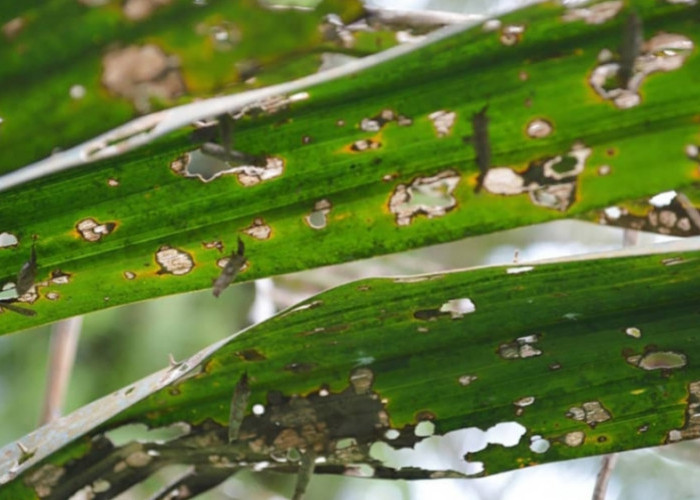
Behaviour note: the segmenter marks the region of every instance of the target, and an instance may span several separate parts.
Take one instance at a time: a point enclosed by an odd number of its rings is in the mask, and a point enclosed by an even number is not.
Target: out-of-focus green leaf
[[[339,52],[360,57],[395,43],[383,33],[377,46],[360,43],[342,43],[322,31],[324,16],[336,14],[340,22],[354,20],[364,12],[360,0],[325,0],[314,10],[264,8],[258,0],[208,0],[204,2],[160,0],[54,0],[35,4],[4,2],[0,9],[0,24],[4,24],[0,38],[0,82],[0,173],[49,155],[56,148],[65,149],[120,124],[141,112],[223,92],[235,92],[296,78],[317,71],[324,52]]]
[[[0,498],[34,498],[40,487],[48,488],[46,498],[64,498],[86,485],[110,484],[109,497],[168,463],[187,463],[202,467],[251,467],[293,472],[299,467],[293,457],[312,448],[321,459],[315,470],[320,473],[347,473],[361,466],[372,477],[419,478],[492,474],[531,465],[695,438],[700,431],[693,410],[700,396],[700,354],[696,279],[700,264],[698,251],[690,251],[530,265],[482,268],[438,275],[360,280],[323,293],[142,382],[133,385],[22,439],[23,447],[35,454],[17,469],[22,474],[0,492]],[[428,466],[421,459],[425,443],[437,443],[459,432],[475,435],[506,422],[519,429],[514,443],[444,449],[442,469]],[[135,422],[169,430],[179,436],[167,442],[124,443],[114,447],[110,431]],[[245,372],[251,390],[237,442],[228,444],[229,413],[234,387]],[[7,445],[0,454],[5,472],[19,455],[17,445]]]

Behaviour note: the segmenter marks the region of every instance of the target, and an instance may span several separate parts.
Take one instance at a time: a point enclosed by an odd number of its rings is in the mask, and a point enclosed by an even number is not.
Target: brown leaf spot
[[[76,229],[82,238],[87,241],[92,242],[99,241],[103,237],[111,233],[116,227],[116,223],[112,222],[100,223],[92,218],[87,218],[80,221],[76,224]]]
[[[164,274],[183,275],[189,273],[194,266],[194,261],[191,255],[181,250],[164,245],[160,248],[156,254],[156,261],[161,267],[157,274]]]
[[[137,110],[141,113],[148,113],[151,109],[150,99],[155,98],[170,101],[185,93],[185,87],[179,68],[179,63],[176,58],[167,56],[159,47],[151,44],[143,46],[131,46],[121,49],[112,50],[103,57],[103,71],[101,79],[103,85],[111,92],[132,102]]]
[[[255,349],[248,349],[236,352],[237,356],[244,361],[253,361],[251,362],[263,361],[267,359],[261,352]]]
[[[255,218],[252,224],[243,230],[244,233],[256,239],[261,240],[265,240],[270,238],[272,231],[271,227],[265,223],[264,219],[259,217]]]
[[[158,8],[169,4],[171,0],[126,0],[126,1],[123,7],[123,14],[129,19],[133,21],[140,21],[148,17]]]

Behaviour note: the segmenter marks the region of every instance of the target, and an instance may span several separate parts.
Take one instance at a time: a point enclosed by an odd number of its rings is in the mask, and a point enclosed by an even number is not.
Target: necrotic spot
[[[24,28],[27,22],[21,17],[16,17],[7,22],[0,27],[0,30],[5,37],[9,40],[13,40]]]
[[[94,242],[98,241],[103,237],[111,233],[116,228],[116,223],[112,222],[108,222],[102,224],[92,218],[87,218],[80,221],[76,224],[76,228],[82,238],[87,241]]]
[[[627,44],[636,48],[629,54],[621,53],[622,62],[603,62],[594,69],[589,79],[590,85],[599,96],[614,103],[617,108],[626,109],[639,105],[641,101],[640,87],[649,75],[656,72],[667,72],[679,69],[695,47],[692,40],[682,35],[666,33],[660,33],[646,42],[635,45]],[[628,61],[624,62],[625,57]]]
[[[19,243],[17,237],[13,234],[6,232],[2,232],[0,235],[0,248],[6,248],[15,246]]]
[[[126,0],[123,7],[123,13],[129,20],[138,21],[145,19],[150,16],[153,11],[159,7],[169,4],[172,0]]]
[[[565,434],[564,441],[567,446],[574,447],[580,446],[584,441],[585,437],[585,433],[581,431],[575,431]]]
[[[70,97],[75,100],[79,100],[86,96],[86,90],[84,86],[77,84],[70,86],[69,93]]]
[[[208,32],[209,38],[215,50],[222,52],[230,51],[237,45],[241,38],[240,30],[232,23],[227,21],[222,21],[220,24],[210,26],[207,31],[206,27],[201,31]]]
[[[546,137],[552,133],[553,128],[550,122],[546,120],[542,119],[534,119],[527,124],[527,135],[532,138],[542,138]]]
[[[381,142],[370,139],[364,139],[356,141],[350,145],[350,150],[354,152],[362,152],[370,150],[374,150],[381,147]]]
[[[642,334],[641,330],[639,328],[633,327],[629,327],[625,329],[625,333],[629,336],[637,339],[641,338]]]
[[[389,209],[396,217],[397,225],[410,225],[414,217],[420,214],[425,215],[430,218],[443,216],[458,204],[452,194],[460,180],[459,174],[452,170],[447,170],[430,177],[418,177],[408,186],[401,184],[397,185],[389,201]]]
[[[446,312],[450,314],[452,319],[458,319],[463,317],[464,315],[472,313],[476,311],[476,305],[468,298],[461,298],[459,299],[452,299],[443,304],[440,308],[440,312]]]
[[[530,450],[535,453],[540,454],[545,453],[550,447],[550,442],[546,439],[542,438],[542,436],[536,435],[531,438]]]
[[[562,16],[563,20],[568,22],[581,20],[589,24],[601,24],[616,16],[623,6],[622,0],[615,0],[613,1],[607,1],[588,7],[570,9]]]
[[[645,370],[675,369],[684,367],[687,363],[687,357],[683,354],[670,351],[649,352],[640,358],[634,357],[628,358],[628,362],[632,360],[636,362],[636,366]]]
[[[326,199],[323,199],[315,203],[313,211],[304,218],[305,222],[312,228],[318,230],[326,227],[327,221],[327,216],[332,207],[331,202]]]
[[[451,131],[456,119],[456,113],[451,111],[441,110],[428,114],[428,117],[431,121],[438,137],[443,137],[449,134]]]
[[[525,31],[525,25],[505,25],[501,30],[499,39],[502,44],[507,46],[511,46],[515,45],[520,42]]]
[[[185,90],[184,82],[181,75],[177,58],[169,57],[156,45],[149,44],[144,46],[131,46],[110,51],[103,58],[103,71],[101,79],[102,83],[108,90],[117,95],[126,98],[132,102],[137,110],[142,113],[150,112],[151,106],[151,99],[155,97],[165,100],[171,100],[183,94]]]
[[[190,178],[195,178],[205,183],[210,182],[219,177],[226,175],[236,175],[239,182],[246,187],[252,186],[264,181],[281,176],[284,170],[284,161],[280,158],[270,157],[255,159],[259,164],[242,165],[235,161],[226,161],[198,150],[195,150],[184,154],[172,161],[170,167],[172,171],[179,175]]]
[[[188,253],[178,249],[167,246],[162,246],[156,254],[156,260],[161,267],[158,273],[163,274],[183,275],[189,273],[195,265],[192,257]]]
[[[50,283],[60,285],[69,283],[71,275],[60,270],[55,270],[51,272]]]
[[[270,238],[272,231],[271,227],[264,222],[263,218],[255,218],[252,224],[243,231],[243,232],[256,239],[261,240],[265,240]]]
[[[467,386],[471,384],[473,381],[477,380],[478,377],[474,375],[463,375],[458,378],[458,380],[459,384],[463,386]]]

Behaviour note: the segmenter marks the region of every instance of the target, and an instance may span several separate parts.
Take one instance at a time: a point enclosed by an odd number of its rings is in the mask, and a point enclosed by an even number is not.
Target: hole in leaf
[[[431,218],[444,216],[447,212],[455,208],[457,201],[452,195],[460,179],[459,174],[452,170],[447,170],[430,177],[418,177],[408,186],[401,184],[397,185],[389,201],[389,209],[396,217],[396,224],[401,225],[410,225],[416,215],[424,215]]]

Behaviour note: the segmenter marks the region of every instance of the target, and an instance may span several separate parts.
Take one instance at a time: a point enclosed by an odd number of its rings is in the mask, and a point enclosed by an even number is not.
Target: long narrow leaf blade
[[[41,487],[49,487],[49,498],[64,498],[80,487],[105,481],[113,486],[112,495],[128,484],[117,462],[144,463],[142,471],[132,465],[131,480],[136,481],[168,463],[264,468],[293,472],[298,468],[288,457],[310,448],[323,459],[316,466],[317,473],[348,473],[362,464],[371,477],[413,478],[488,475],[525,466],[697,438],[699,430],[692,413],[700,393],[700,357],[696,278],[700,264],[700,253],[691,251],[518,266],[480,268],[440,275],[362,280],[327,291],[184,362],[95,404],[100,409],[67,417],[22,439],[22,448],[31,451],[31,458],[13,444],[1,450],[2,471],[21,475],[0,492],[0,498],[32,498]],[[506,422],[519,431],[513,443],[443,449],[444,465],[440,468],[426,466],[421,460],[424,445],[447,443],[453,438],[479,434]],[[157,429],[176,426],[179,436],[165,443],[150,442],[113,445],[107,432],[135,422]],[[231,421],[231,398],[244,372],[250,389],[242,420]],[[119,406],[123,393],[141,399],[129,407]],[[229,444],[228,426],[239,425],[238,440]],[[160,378],[161,389],[151,385]]]
[[[699,178],[698,159],[690,154],[700,141],[696,105],[700,102],[697,6],[646,1],[635,2],[635,10],[644,22],[644,39],[633,89],[616,88],[614,68],[628,13],[621,3],[606,18],[586,18],[577,10],[545,4],[506,16],[496,32],[478,28],[459,33],[368,70],[319,85],[275,112],[262,105],[235,122],[234,146],[244,153],[266,157],[265,166],[218,165],[196,150],[202,141],[184,130],[129,154],[21,186],[2,194],[0,201],[0,229],[20,241],[15,246],[0,248],[0,268],[9,282],[27,258],[32,237],[37,236],[37,292],[22,298],[38,313],[34,318],[8,313],[0,314],[0,332],[8,332],[107,307],[164,295],[210,287],[241,235],[245,242],[249,267],[238,274],[241,281],[397,251],[526,224],[589,213],[617,203],[692,184]],[[477,167],[475,136],[473,115],[483,109],[487,112],[492,163],[486,174]]]

